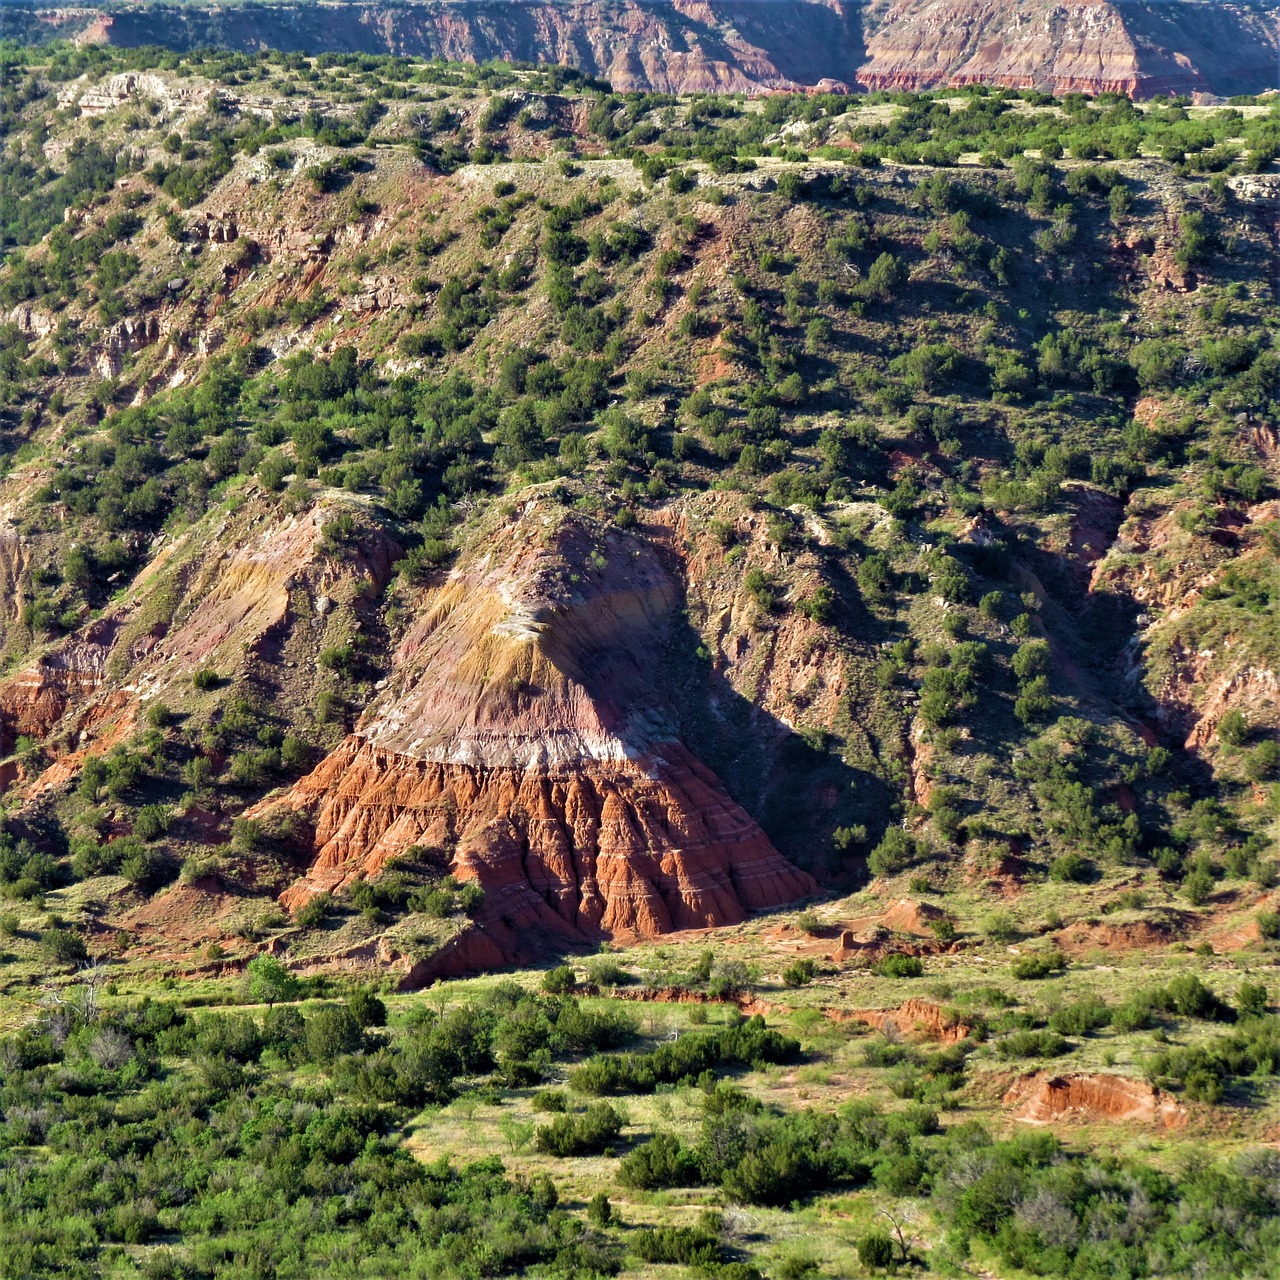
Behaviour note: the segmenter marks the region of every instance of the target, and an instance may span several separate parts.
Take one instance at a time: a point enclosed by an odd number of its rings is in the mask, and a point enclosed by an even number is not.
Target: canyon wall
[[[39,28],[80,39],[129,46],[157,44],[179,49],[216,46],[248,51],[270,48],[304,52],[387,53],[481,62],[492,59],[563,64],[609,81],[617,90],[761,92],[819,86],[910,89],[977,83],[1063,92],[1119,91],[1141,98],[1163,93],[1236,94],[1276,87],[1276,7],[1180,0],[1157,4],[1126,0],[873,0],[865,6],[842,0],[571,0],[567,3],[445,0],[432,4],[286,4],[218,7],[126,5],[100,10],[21,10],[30,19],[13,27],[18,36]]]
[[[1277,83],[1275,15],[1256,8],[1187,2],[1158,5],[1109,0],[1077,0],[1073,3],[1040,0],[1014,5],[1005,0],[894,0],[887,4],[872,3],[867,10],[867,59],[855,77],[867,89],[917,90],[944,85],[988,84],[1019,88],[1040,88],[1054,93],[1115,91],[1140,99],[1170,93],[1228,94],[1260,91]]]
[[[275,48],[289,51],[391,53],[480,63],[493,60],[565,64],[607,80],[617,89],[668,92],[755,92],[812,85],[827,77],[852,74],[862,58],[859,9],[845,0],[736,0],[730,4],[700,0],[652,3],[573,0],[569,3],[497,4],[482,0],[390,6],[367,4],[205,8],[127,7],[108,12],[83,37],[126,46],[158,44],[176,48],[215,46],[247,50]]]

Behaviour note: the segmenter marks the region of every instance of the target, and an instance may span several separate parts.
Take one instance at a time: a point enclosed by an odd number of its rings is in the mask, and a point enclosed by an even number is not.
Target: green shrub
[[[535,1145],[538,1150],[561,1158],[599,1153],[614,1142],[623,1127],[622,1116],[609,1103],[594,1103],[581,1115],[563,1114],[556,1117],[550,1125],[540,1127],[535,1136]]]
[[[864,1236],[858,1241],[857,1250],[859,1261],[865,1266],[872,1269],[882,1269],[891,1266],[894,1260],[894,1247],[891,1239],[885,1232],[873,1232]]]
[[[1242,1018],[1255,1018],[1264,1016],[1268,1011],[1269,998],[1266,986],[1260,983],[1250,983],[1246,982],[1241,984],[1236,995],[1236,1003],[1239,1014]]]
[[[621,1161],[618,1171],[618,1179],[621,1185],[634,1189],[649,1190],[693,1186],[700,1182],[700,1173],[694,1156],[674,1134],[658,1133],[648,1142],[637,1147]]]
[[[814,937],[821,936],[824,931],[824,925],[817,915],[811,911],[805,911],[795,918],[795,926],[809,936]]]
[[[1083,883],[1091,879],[1093,874],[1093,865],[1088,859],[1077,853],[1070,852],[1053,859],[1049,869],[1049,878],[1054,881]]]
[[[868,868],[875,876],[886,876],[894,874],[906,868],[915,858],[917,854],[916,842],[906,831],[899,827],[889,827],[885,832],[880,842],[868,857]]]
[[[638,980],[635,975],[610,958],[601,958],[590,961],[586,966],[588,980],[599,988],[620,987],[634,984]]]
[[[1234,748],[1242,747],[1247,741],[1249,736],[1249,723],[1244,713],[1237,709],[1232,709],[1223,714],[1217,729],[1218,740],[1225,745]]]
[[[1126,1000],[1112,1010],[1111,1024],[1115,1031],[1121,1034],[1128,1034],[1134,1031],[1148,1028],[1153,1025],[1155,1018],[1155,1011],[1149,1001],[1139,997]]]
[[[360,988],[348,998],[347,1007],[355,1021],[362,1030],[372,1027],[384,1027],[387,1022],[387,1006],[370,988]]]
[[[564,965],[552,969],[545,973],[541,984],[544,991],[553,994],[568,994],[574,990],[577,980],[576,973],[573,967],[569,965]]]
[[[1063,1035],[1081,1036],[1109,1025],[1113,1014],[1104,1001],[1096,997],[1089,997],[1055,1010],[1049,1017],[1049,1029]]]
[[[1060,972],[1066,967],[1067,961],[1062,952],[1055,950],[1041,952],[1035,952],[1020,957],[1012,963],[1013,976],[1020,980],[1037,980],[1052,976]]]
[[[1207,869],[1197,868],[1189,873],[1182,882],[1181,891],[1191,905],[1196,906],[1203,906],[1210,898],[1216,885],[1212,875]]]
[[[698,1077],[721,1064],[781,1063],[793,1060],[799,1052],[799,1042],[768,1028],[758,1015],[718,1031],[691,1034],[661,1045],[648,1054],[602,1055],[582,1064],[571,1073],[569,1084],[577,1092],[597,1095],[628,1092],[649,1093],[660,1084],[672,1084]]]
[[[65,929],[51,928],[41,933],[40,938],[41,947],[51,960],[65,964],[81,964],[87,960],[88,954],[83,940],[76,934]]]
[[[171,818],[170,812],[166,806],[154,804],[145,806],[138,811],[134,821],[133,834],[140,839],[146,841],[154,840],[167,832]]]
[[[364,1042],[361,1025],[349,1007],[337,1005],[321,1007],[305,1019],[305,1049],[308,1060],[324,1065],[331,1064],[344,1054],[356,1052]]]
[[[354,678],[359,671],[359,660],[355,647],[349,644],[327,646],[321,651],[318,659],[319,665],[349,679]]]
[[[309,898],[294,914],[294,921],[300,928],[307,929],[317,928],[323,924],[333,904],[332,897],[329,893],[322,893]]]
[[[587,1218],[595,1227],[603,1229],[610,1224],[612,1217],[612,1207],[608,1198],[604,1191],[595,1194],[589,1202],[587,1208]]]
[[[917,957],[899,953],[891,953],[882,957],[873,964],[872,971],[880,976],[895,978],[914,978],[922,976],[924,969],[922,961]]]
[[[722,1256],[718,1237],[705,1229],[697,1227],[673,1227],[645,1228],[635,1234],[631,1242],[632,1248],[643,1261],[654,1264],[680,1264],[697,1268],[704,1273],[722,1274],[719,1265]]]
[[[792,988],[807,985],[817,974],[817,963],[809,958],[801,958],[793,962],[783,970],[782,979],[785,985]]]
[[[1280,742],[1269,738],[1258,745],[1250,754],[1245,764],[1245,775],[1251,781],[1258,783],[1271,780],[1280,775]]]
[[[138,846],[124,850],[119,867],[120,874],[132,884],[141,888],[151,888],[167,879],[171,879],[176,869],[169,856],[160,850],[148,847]],[[125,844],[124,840],[116,842],[119,847]]]
[[[982,923],[982,929],[988,938],[997,943],[1008,943],[1017,939],[1020,935],[1020,931],[1014,918],[1007,911],[993,911],[986,916]]]
[[[1023,1030],[1008,1035],[997,1041],[997,1050],[1003,1058],[1050,1058],[1059,1056],[1068,1051],[1070,1046],[1063,1036],[1052,1030]]]

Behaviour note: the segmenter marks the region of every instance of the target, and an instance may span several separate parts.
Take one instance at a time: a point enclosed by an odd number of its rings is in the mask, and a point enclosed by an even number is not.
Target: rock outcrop
[[[656,4],[575,0],[569,3],[498,4],[480,0],[398,5],[360,4],[313,6],[269,5],[255,7],[118,9],[106,14],[90,39],[125,46],[160,44],[179,49],[218,46],[247,50],[270,48],[316,53],[323,51],[388,53],[477,62],[500,60],[558,63],[609,80],[616,89],[670,92],[756,92],[847,80],[862,56],[859,7],[842,0],[674,0]]]
[[[314,825],[314,863],[282,899],[290,907],[373,874],[415,845],[447,850],[453,874],[485,888],[482,930],[508,960],[529,953],[535,936],[632,938],[741,921],[747,911],[790,902],[814,890],[813,881],[780,856],[757,825],[675,735],[670,692],[660,687],[654,671],[673,635],[683,585],[652,544],[535,500],[517,522],[498,528],[430,597],[395,654],[395,674],[347,740],[289,792],[260,806],[261,813],[282,805],[307,814]]]
[[[1274,80],[1277,38],[1269,16],[1246,6],[1181,3],[1150,6],[1103,0],[1076,0],[1068,5],[1046,0],[1012,5],[1008,0],[893,0],[868,7],[867,61],[857,70],[857,82],[870,89],[917,89],[974,84],[1043,89],[1056,94],[1118,92],[1142,99],[1163,93],[1229,93],[1262,90]]]
[[[1014,1117],[1027,1123],[1044,1124],[1071,1121],[1086,1123],[1122,1121],[1146,1123],[1165,1128],[1179,1127],[1187,1123],[1188,1117],[1185,1107],[1170,1095],[1141,1081],[1118,1075],[1103,1073],[1074,1073],[1062,1075],[1041,1072],[1025,1077],[1009,1089],[1004,1098],[1005,1105],[1015,1106]]]
[[[122,739],[153,700],[179,706],[192,695],[191,675],[198,667],[211,666],[225,676],[246,667],[273,685],[282,682],[281,661],[300,631],[311,645],[327,634],[320,601],[356,600],[371,586],[385,584],[401,549],[388,538],[365,536],[363,547],[336,556],[325,544],[323,527],[342,507],[326,500],[309,512],[289,516],[261,502],[250,502],[238,513],[192,526],[179,542],[160,549],[127,598],[104,615],[48,646],[0,683],[0,756],[12,750],[20,736],[41,744],[50,767],[35,780],[31,794],[65,783],[89,755],[105,751]],[[0,539],[0,573],[4,572],[4,542]]]
[[[865,87],[911,89],[975,83],[1095,93],[1110,90],[1134,94],[1256,92],[1273,85],[1277,39],[1269,5],[1209,4],[1186,0],[1144,6],[1125,0],[1026,0],[874,0],[864,8],[842,0],[668,0],[659,3],[537,0],[516,5],[482,0],[447,0],[443,3],[144,7],[113,8],[81,33],[80,40],[129,46],[159,44],[181,49],[222,45],[233,49],[389,53],[481,62],[492,59],[560,63],[610,81],[616,89],[670,92],[758,92],[790,88],[837,89],[855,81]],[[130,73],[108,90],[79,100],[84,114],[100,114],[129,94],[150,89],[147,76]],[[76,10],[74,27],[84,26],[86,11]]]

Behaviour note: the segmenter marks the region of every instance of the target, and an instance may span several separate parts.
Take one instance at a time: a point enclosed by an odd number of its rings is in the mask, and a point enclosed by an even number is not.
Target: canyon
[[[919,901],[921,883],[1010,905],[1082,840],[1100,858],[1161,858],[1139,918],[1065,915],[1048,932],[1066,955],[1172,946],[1202,931],[1160,878],[1186,873],[1163,843],[1195,847],[1206,780],[1218,776],[1244,830],[1262,822],[1280,707],[1270,615],[1276,542],[1275,447],[1262,408],[1217,424],[1229,463],[1180,454],[1193,406],[1162,371],[1246,367],[1262,339],[1204,342],[1209,307],[1243,330],[1266,303],[1231,273],[1270,278],[1274,213],[1271,175],[1238,171],[1214,190],[1162,154],[1179,137],[1204,159],[1266,160],[1266,103],[1150,111],[1026,99],[996,106],[990,138],[1039,150],[1086,120],[1144,134],[1141,153],[1107,167],[1000,157],[965,136],[948,166],[912,156],[915,102],[741,101],[600,100],[598,91],[552,69],[488,67],[493,92],[477,92],[464,65],[207,58],[88,45],[54,50],[33,95],[14,173],[43,145],[51,182],[4,274],[4,337],[20,355],[0,426],[0,788],[7,811],[0,837],[51,857],[96,952],[125,935],[135,964],[217,974],[267,947],[309,974],[382,972],[404,986],[611,945],[643,947],[763,927],[753,917],[860,890],[910,905],[845,913],[824,933],[776,939],[780,953],[853,968],[954,953],[948,907]],[[119,147],[119,172],[67,208],[55,201],[56,167]],[[787,84],[814,83],[829,66],[794,61],[778,70]],[[1220,238],[1188,258],[1189,208]],[[952,76],[974,41],[961,32],[937,73]],[[1245,935],[1244,917],[1212,921],[1211,938]],[[930,105],[952,127],[975,113],[960,103]],[[1201,345],[1168,348],[1172,315]],[[1066,328],[1089,332],[1088,377]],[[870,283],[894,258],[898,297]],[[848,60],[888,48],[883,25]],[[1082,819],[1061,802],[1096,796]],[[675,158],[692,130],[702,154]]]
[[[1232,95],[1276,88],[1277,35],[1275,5],[1213,4],[1190,0],[1154,5],[1125,0],[1030,0],[873,0],[864,6],[849,0],[682,0],[503,4],[474,0],[446,0],[432,4],[271,4],[217,7],[128,4],[60,10],[4,9],[15,36],[71,35],[79,41],[131,47],[156,44],[180,50],[217,46],[246,52],[269,48],[308,53],[386,53],[483,63],[494,59],[561,64],[609,82],[617,91],[758,93],[802,89],[923,89],[974,84],[1064,92],[1120,92],[1140,99],[1162,94]]]

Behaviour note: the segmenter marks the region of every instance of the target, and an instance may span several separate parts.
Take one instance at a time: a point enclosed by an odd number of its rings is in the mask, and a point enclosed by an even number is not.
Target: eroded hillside
[[[1231,95],[1275,88],[1276,41],[1273,6],[1169,0],[1157,5],[1097,0],[1068,4],[1014,4],[1006,0],[874,0],[866,5],[837,0],[664,0],[660,3],[488,3],[484,0],[440,0],[431,4],[117,5],[58,10],[5,9],[12,38],[33,41],[59,36],[123,47],[158,45],[177,50],[217,47],[250,53],[269,48],[299,53],[384,54],[484,63],[494,59],[571,66],[622,91],[755,93],[858,85],[901,90],[979,84],[1063,93],[1119,91],[1140,99],[1171,93]]]
[[[1223,109],[974,91],[950,98],[675,99],[609,94],[566,73],[272,55],[258,59],[54,50],[11,79],[5,96],[4,471],[0,486],[0,773],[5,791],[4,883],[32,913],[47,894],[94,953],[125,947],[138,963],[221,969],[268,945],[307,966],[391,967],[406,983],[579,946],[723,924],[821,891],[925,881],[1013,893],[1023,884],[1127,875],[1143,886],[1153,929],[1173,910],[1186,937],[1256,903],[1272,880],[1277,704],[1273,298],[1276,111],[1264,102]],[[1092,929],[1092,906],[1064,889],[1058,928]]]

